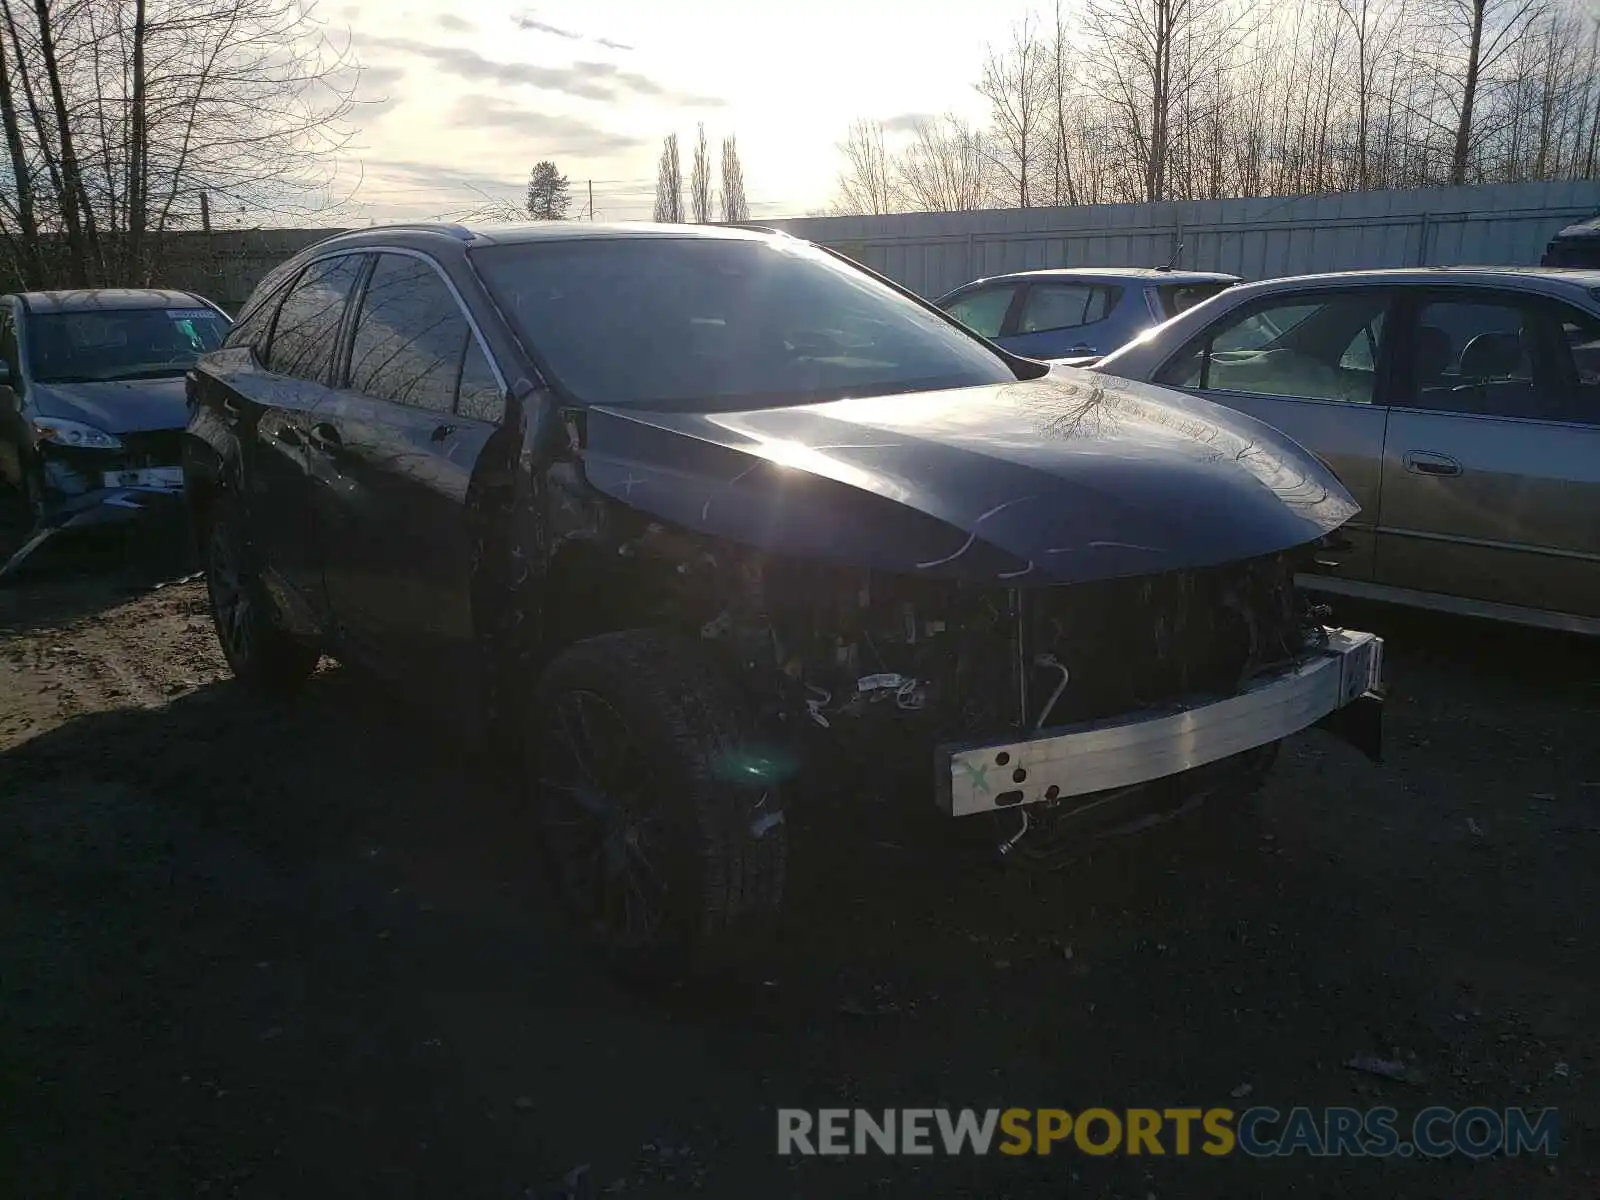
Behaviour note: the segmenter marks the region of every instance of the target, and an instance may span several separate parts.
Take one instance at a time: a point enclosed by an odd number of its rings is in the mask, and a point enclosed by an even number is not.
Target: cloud
[[[561,28],[535,19],[530,13],[520,13],[514,15],[512,19],[514,24],[520,29],[544,33],[568,40],[583,40],[582,34]]]
[[[492,95],[470,95],[462,98],[450,115],[450,123],[459,128],[503,129],[521,134],[542,153],[565,154],[577,157],[597,157],[637,148],[644,144],[644,138],[608,130],[577,117],[543,113],[521,107]]]
[[[469,32],[476,28],[473,23],[461,17],[451,14],[443,14],[436,17],[436,23],[441,27],[448,30],[459,32]]]
[[[922,125],[938,120],[933,113],[909,112],[894,115],[884,119],[881,123],[886,132],[895,133],[913,132]]]
[[[401,81],[406,76],[403,68],[388,66],[365,66],[360,69],[359,80],[361,92],[382,91]]]
[[[420,188],[455,194],[468,190],[494,195],[514,195],[522,183],[501,176],[466,170],[456,167],[400,160],[369,160],[364,165],[366,177],[375,191],[381,191],[389,187]]]
[[[507,86],[524,85],[594,101],[611,102],[636,97],[646,97],[690,107],[719,107],[727,104],[724,99],[675,92],[646,76],[621,69],[609,63],[579,61],[557,67],[493,61],[467,48],[443,46],[407,38],[367,38],[365,44],[426,58],[445,71],[472,82],[492,82]]]
[[[512,21],[521,30],[543,33],[564,39],[577,41],[582,40],[614,50],[625,51],[633,50],[633,46],[604,37],[589,37],[582,33],[560,27],[538,19],[530,10],[513,15]]]

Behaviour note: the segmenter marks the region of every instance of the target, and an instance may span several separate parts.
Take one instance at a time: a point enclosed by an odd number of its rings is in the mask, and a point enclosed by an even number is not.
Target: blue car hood
[[[1246,414],[1164,389],[1057,366],[1042,378],[1010,384],[726,413],[681,413],[601,406],[587,412],[584,469],[592,485],[620,502],[687,528],[767,550],[904,573],[1032,583],[1080,582],[1212,565],[1275,552],[1314,541],[1356,515],[1359,507],[1327,468],[1292,440]]]
[[[185,397],[185,381],[182,375],[144,380],[42,384],[30,385],[29,403],[38,414],[82,422],[113,434],[184,428],[188,418]]]

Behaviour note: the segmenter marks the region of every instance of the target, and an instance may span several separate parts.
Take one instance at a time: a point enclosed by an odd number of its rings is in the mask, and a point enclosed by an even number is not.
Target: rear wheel
[[[568,914],[621,974],[648,981],[678,974],[711,959],[726,958],[741,934],[762,927],[780,908],[786,861],[786,832],[781,787],[759,750],[737,691],[694,644],[648,631],[629,631],[593,637],[569,648],[554,660],[541,680],[531,712],[530,763],[540,841],[552,883]]]
[[[253,558],[235,506],[224,497],[212,508],[206,546],[205,576],[219,642],[231,670],[241,683],[264,694],[283,696],[292,694],[306,682],[320,660],[320,650],[289,635],[276,623],[274,611],[252,562]]]

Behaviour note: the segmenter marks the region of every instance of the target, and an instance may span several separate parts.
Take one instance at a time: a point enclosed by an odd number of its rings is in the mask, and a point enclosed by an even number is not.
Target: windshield
[[[218,348],[228,329],[227,318],[210,308],[198,307],[163,309],[153,308],[34,314],[27,322],[27,353],[32,377],[40,383],[98,382],[182,375],[202,353]]]
[[[816,248],[799,241],[641,238],[547,242],[485,248],[471,252],[483,280],[521,338],[563,389],[584,402],[711,411],[1009,382],[1018,378],[1002,359],[956,326]]]

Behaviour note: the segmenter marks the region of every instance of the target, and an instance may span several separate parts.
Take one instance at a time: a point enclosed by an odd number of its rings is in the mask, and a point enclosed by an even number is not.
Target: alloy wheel
[[[664,831],[651,793],[661,785],[627,722],[613,705],[594,692],[573,690],[560,694],[549,707],[540,740],[539,779],[543,832],[563,899],[602,939],[624,949],[650,944],[664,924],[668,887],[663,863]]]

